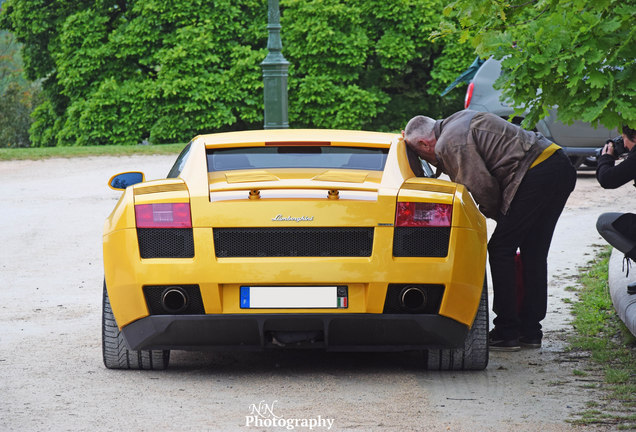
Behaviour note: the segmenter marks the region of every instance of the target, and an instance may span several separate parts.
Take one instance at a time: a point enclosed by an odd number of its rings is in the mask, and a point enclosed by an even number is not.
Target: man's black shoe
[[[627,290],[628,294],[636,294],[636,282],[633,282],[627,285]]]
[[[540,348],[541,346],[542,339],[540,338],[536,338],[523,336],[519,338],[519,342],[521,346],[521,347],[530,348]]]
[[[510,339],[503,339],[499,337],[493,329],[489,334],[489,346],[490,350],[495,351],[503,351],[510,352],[519,351],[521,348],[518,338]]]

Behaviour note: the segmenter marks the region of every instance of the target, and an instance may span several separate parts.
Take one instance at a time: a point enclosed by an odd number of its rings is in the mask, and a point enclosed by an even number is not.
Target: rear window
[[[181,152],[167,176],[167,178],[177,178],[180,174],[183,169],[188,158],[192,142],[190,142]]]
[[[369,148],[325,146],[285,146],[252,147],[221,149],[207,149],[208,172],[249,169],[297,168],[315,168],[376,170],[383,171],[388,152],[388,148]]]

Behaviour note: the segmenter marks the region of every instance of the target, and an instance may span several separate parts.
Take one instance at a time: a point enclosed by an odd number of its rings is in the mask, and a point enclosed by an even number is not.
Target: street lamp
[[[263,72],[264,92],[264,129],[271,129],[288,128],[288,113],[287,80],[289,63],[282,54],[282,43],[280,35],[280,19],[279,0],[268,0],[268,44],[267,42],[268,54],[261,64]]]

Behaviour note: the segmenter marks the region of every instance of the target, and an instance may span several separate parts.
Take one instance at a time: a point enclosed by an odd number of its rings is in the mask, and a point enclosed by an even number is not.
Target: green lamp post
[[[261,64],[263,72],[264,92],[264,129],[273,129],[288,128],[288,113],[287,80],[289,63],[282,54],[282,43],[280,35],[280,19],[279,0],[268,0],[268,44],[267,42],[268,54]]]

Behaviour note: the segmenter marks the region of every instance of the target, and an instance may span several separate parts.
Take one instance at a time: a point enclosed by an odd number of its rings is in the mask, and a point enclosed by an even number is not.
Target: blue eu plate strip
[[[240,307],[243,308],[250,308],[250,287],[248,286],[241,286],[240,289]]]

